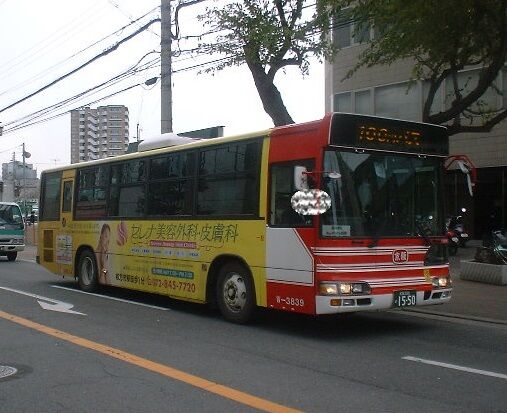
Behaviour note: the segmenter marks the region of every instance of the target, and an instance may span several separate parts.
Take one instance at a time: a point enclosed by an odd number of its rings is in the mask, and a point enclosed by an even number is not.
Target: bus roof
[[[221,137],[200,139],[176,145],[163,147],[106,158],[73,164],[45,170],[42,173],[54,172],[84,167],[104,163],[111,163],[140,158],[149,155],[154,155],[168,153],[193,148],[197,148],[243,140],[259,137],[273,136],[274,137],[287,134],[291,134],[295,130],[301,131],[301,130],[325,127],[330,133],[334,119],[345,117],[383,120],[387,122],[393,121],[406,124],[419,125],[423,127],[429,127],[446,129],[445,126],[413,121],[406,121],[399,119],[341,112],[332,112],[326,114],[322,119],[310,121],[302,123],[286,125],[243,134]],[[160,139],[161,135],[156,135],[154,139]],[[173,138],[176,135],[172,134]]]
[[[55,168],[46,169],[41,173],[47,173],[61,171],[75,168],[79,168],[104,163],[111,163],[134,159],[150,155],[154,155],[180,151],[186,149],[203,147],[225,143],[250,139],[260,137],[267,137],[273,129],[266,129],[258,131],[244,134],[213,138],[201,139],[195,139],[194,141],[155,149],[151,149],[139,152],[135,152],[118,156],[83,162],[68,165]]]

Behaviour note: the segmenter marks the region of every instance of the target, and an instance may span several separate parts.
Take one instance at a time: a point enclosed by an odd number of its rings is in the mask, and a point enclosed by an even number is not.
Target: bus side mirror
[[[294,169],[294,186],[298,191],[307,190],[309,189],[308,181],[307,168],[304,166],[295,166]]]

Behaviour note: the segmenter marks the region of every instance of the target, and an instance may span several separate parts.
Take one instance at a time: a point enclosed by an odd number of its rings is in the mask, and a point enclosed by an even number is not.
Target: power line
[[[122,44],[126,42],[145,30],[155,22],[160,22],[160,18],[153,19],[136,31],[118,42],[114,45],[107,49],[102,52],[78,67],[67,73],[32,93],[1,109],[0,108],[0,113],[15,106],[45,90],[80,70],[97,60],[109,54],[114,51]]]
[[[84,96],[97,93],[118,83],[143,71],[153,68],[156,64],[160,62],[160,57],[147,62],[142,65],[138,65],[145,57],[155,52],[149,52],[144,55],[135,65],[108,80],[64,100],[12,121],[5,123],[5,126],[16,125],[6,130],[11,130],[15,127],[18,127],[49,114],[77,100],[84,98]]]
[[[139,19],[134,20],[132,15],[131,15],[120,8],[119,4],[111,0],[108,0],[109,3],[114,7],[121,13],[131,21],[131,24],[133,24]],[[159,37],[160,37],[160,35],[152,30],[150,29],[148,29],[149,32]],[[156,8],[151,11],[161,8],[159,7],[161,6],[157,6]]]
[[[83,53],[88,50],[109,38],[121,32],[128,27],[139,22],[139,21],[147,16],[152,13],[159,8],[159,5],[141,16],[120,28],[87,46],[63,60],[49,67],[31,78],[21,82],[18,84],[10,87],[10,88],[0,92],[0,96],[1,96],[13,90],[19,89],[19,88],[29,84],[42,77],[50,71]]]
[[[7,130],[8,131],[4,131],[4,135],[11,132],[31,126],[53,120],[69,113],[66,109],[66,111],[48,118],[37,121],[21,126],[17,126]],[[118,91],[112,93],[99,99],[92,101],[80,106],[74,109],[78,109],[79,107],[88,106],[106,99],[134,88],[140,86],[147,84],[148,81],[132,85],[131,85]]]
[[[89,8],[85,13],[77,17],[28,49],[8,61],[3,63],[0,67],[9,66],[8,70],[4,72],[0,78],[2,79],[9,75],[12,72],[16,71],[17,67],[24,63],[25,66],[38,59],[34,56],[41,55],[47,49],[51,50],[64,43],[69,41],[72,37],[71,34],[76,31],[80,30],[81,26],[86,26],[89,20],[95,16],[96,12]],[[61,34],[59,33],[68,27],[69,25],[71,29]],[[84,17],[88,14],[91,15],[86,18]],[[32,50],[36,50],[33,53]]]

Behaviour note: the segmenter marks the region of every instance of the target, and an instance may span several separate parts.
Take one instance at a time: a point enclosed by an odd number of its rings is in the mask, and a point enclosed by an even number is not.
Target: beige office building
[[[122,105],[109,105],[107,106],[100,106],[95,109],[87,107],[71,111],[71,163],[75,163],[111,157],[126,153],[129,141],[129,115],[128,108]]]
[[[421,80],[409,85],[413,63],[409,60],[402,60],[389,66],[380,66],[359,69],[352,77],[345,79],[347,74],[356,64],[359,53],[364,50],[365,45],[354,40],[352,24],[340,24],[334,32],[333,41],[342,48],[333,63],[326,62],[325,81],[326,111],[334,111],[366,114],[417,121],[422,121],[422,110],[428,86]],[[473,198],[469,195],[463,176],[455,171],[446,173],[447,210],[451,215],[463,207],[467,209],[465,216],[465,223],[474,238],[480,239],[489,226],[507,227],[507,120],[498,125],[489,133],[469,133],[450,136],[450,154],[466,154],[477,168],[478,180]],[[483,101],[491,108],[499,109],[507,107],[507,65],[496,81],[496,87],[503,95],[491,88],[483,97]],[[434,102],[434,110],[438,111],[446,105],[446,90],[450,90],[452,86],[449,81],[440,91]],[[477,69],[471,68],[460,73],[460,83],[465,87],[477,79]],[[360,34],[366,40],[374,35],[373,31]]]

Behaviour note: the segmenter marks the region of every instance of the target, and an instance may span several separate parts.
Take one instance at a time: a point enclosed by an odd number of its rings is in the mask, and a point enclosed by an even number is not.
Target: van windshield
[[[0,225],[5,227],[6,226],[18,226],[23,223],[21,211],[18,205],[4,204],[0,204]]]

